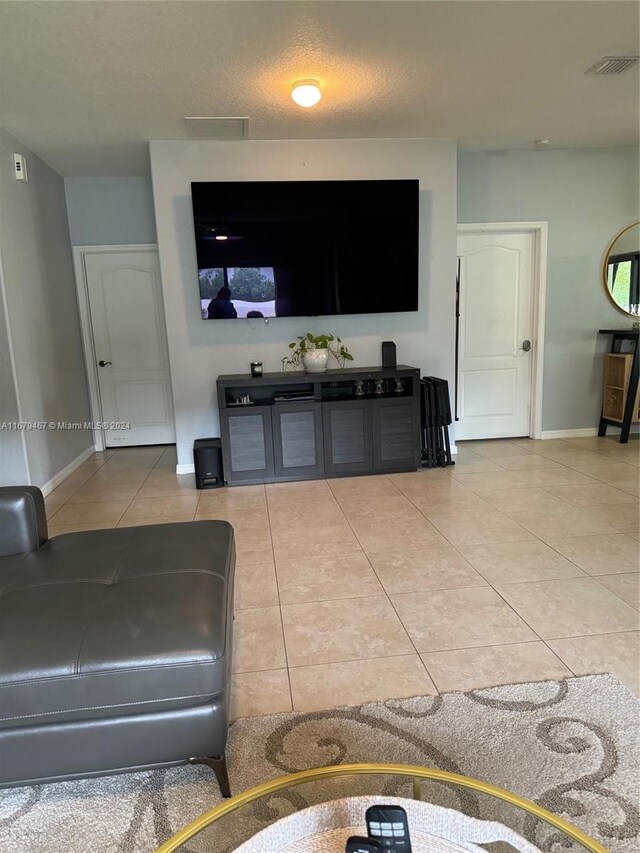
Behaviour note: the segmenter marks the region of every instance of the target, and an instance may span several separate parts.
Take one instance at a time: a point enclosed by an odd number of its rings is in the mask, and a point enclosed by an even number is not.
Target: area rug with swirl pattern
[[[613,676],[604,675],[498,687],[431,697],[392,700],[310,713],[289,713],[238,720],[231,728],[228,754],[232,788],[236,793],[270,778],[316,766],[356,762],[390,762],[431,766],[485,780],[517,793],[572,821],[614,853],[636,853],[640,843],[640,737],[640,701]],[[179,828],[214,805],[221,798],[212,772],[203,767],[187,767],[0,791],[0,851],[18,853],[150,853]],[[269,797],[227,817],[181,848],[186,853],[226,853],[270,822],[310,803],[362,793],[410,796],[410,781],[390,776],[373,778],[351,777],[304,785]],[[564,850],[556,833],[510,806],[469,790],[431,782],[424,784],[423,798],[479,817],[500,820],[524,834],[543,851]]]

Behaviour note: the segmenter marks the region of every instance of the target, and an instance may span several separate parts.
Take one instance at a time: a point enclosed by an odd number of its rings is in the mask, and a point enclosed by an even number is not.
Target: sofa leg
[[[224,754],[220,756],[189,758],[189,764],[203,764],[208,766],[214,771],[223,798],[227,798],[231,797],[231,793],[227,767],[226,758]]]

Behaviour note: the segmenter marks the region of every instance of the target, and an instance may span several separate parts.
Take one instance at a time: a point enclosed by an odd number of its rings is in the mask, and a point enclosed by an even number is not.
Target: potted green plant
[[[346,361],[353,361],[353,357],[346,346],[342,342],[340,338],[330,334],[314,335],[310,331],[304,336],[298,336],[296,341],[290,343],[288,348],[292,351],[290,357],[283,360],[286,366],[298,367],[301,361],[306,372],[324,372],[327,368],[330,354],[334,357],[340,366],[344,367]]]

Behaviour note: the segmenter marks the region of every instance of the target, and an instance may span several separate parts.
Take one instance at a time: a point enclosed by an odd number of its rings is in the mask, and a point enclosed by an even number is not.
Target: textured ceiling
[[[148,172],[147,139],[187,139],[183,116],[249,116],[249,138],[423,137],[458,139],[464,147],[494,149],[531,147],[536,138],[551,138],[554,147],[632,146],[638,143],[638,75],[635,70],[619,77],[584,76],[584,70],[604,54],[638,54],[638,3],[613,0],[590,2],[465,2],[188,2],[32,2],[0,2],[1,124],[63,175],[134,175]],[[317,76],[324,89],[321,104],[310,112],[299,109],[288,96],[293,80]]]

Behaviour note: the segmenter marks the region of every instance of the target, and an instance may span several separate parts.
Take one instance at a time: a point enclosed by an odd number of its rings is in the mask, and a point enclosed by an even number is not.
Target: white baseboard
[[[598,436],[598,427],[587,428],[563,430],[550,430],[542,432],[541,437],[543,440],[550,439],[562,439]],[[631,429],[631,433],[638,433],[640,425],[636,424],[632,424]],[[614,433],[607,433],[610,435]]]
[[[96,452],[94,444],[84,451],[70,463],[66,466],[40,488],[45,497],[49,494],[64,480],[85,462],[89,458]]]
[[[451,453],[453,455],[457,455],[458,451],[457,445],[454,443],[452,443],[450,447]]]
[[[572,429],[562,430],[542,430],[541,437],[542,440],[553,439],[562,439],[584,437],[597,436],[598,432],[598,427],[591,428]]]

